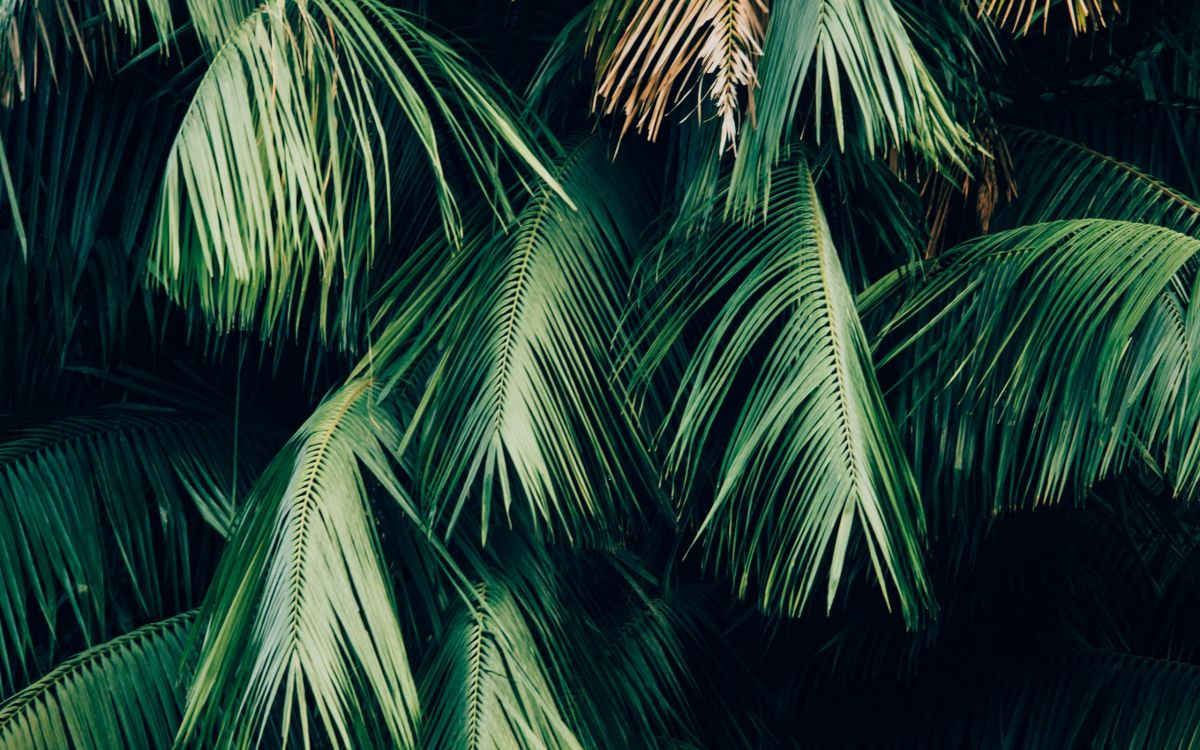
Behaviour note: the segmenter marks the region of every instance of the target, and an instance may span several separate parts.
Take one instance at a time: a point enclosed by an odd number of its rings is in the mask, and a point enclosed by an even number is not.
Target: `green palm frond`
[[[183,507],[194,501],[209,518],[225,512],[232,502],[234,461],[240,462],[241,477],[251,476],[261,465],[253,448],[234,456],[230,448],[234,425],[218,416],[201,417],[178,410],[129,404],[101,408],[92,414],[30,423],[7,432],[0,443],[0,512],[6,520],[0,527],[0,662],[0,685],[10,685],[16,673],[28,672],[37,629],[46,628],[53,639],[65,618],[80,629],[85,643],[94,643],[108,627],[107,610],[116,603],[152,617],[172,605],[191,603],[190,544],[195,543],[195,529],[189,530]],[[109,576],[119,577],[121,592],[110,590]]]
[[[541,653],[524,614],[500,579],[476,584],[473,603],[465,607],[442,637],[422,679],[422,691],[427,707],[422,746],[434,750],[584,750],[565,720],[551,687]]]
[[[663,738],[690,731],[696,724],[696,711],[709,712],[718,722],[730,717],[721,714],[722,706],[697,701],[696,673],[688,665],[687,653],[706,644],[697,631],[707,620],[702,610],[703,592],[683,589],[653,596],[640,591],[615,607],[610,597],[596,597],[597,603],[589,614],[599,635],[575,644],[572,681],[575,724],[580,735],[588,737],[590,747],[634,747],[652,737]],[[569,611],[588,611],[577,603]],[[630,587],[611,586],[616,592]]]
[[[379,212],[390,218],[393,150],[408,148],[425,155],[432,180],[421,185],[436,192],[445,231],[456,242],[461,232],[459,210],[448,175],[447,146],[501,217],[509,212],[500,177],[506,162],[529,168],[561,194],[503,99],[460,54],[420,25],[418,18],[374,0],[363,3],[334,0],[300,3],[274,0],[251,10],[223,36],[194,95],[167,160],[149,271],[175,298],[197,306],[219,330],[260,325],[265,335],[296,327],[307,297],[315,297],[317,329],[325,339],[331,305],[345,317],[362,305],[357,296],[380,240]],[[348,323],[337,332],[347,346]],[[397,142],[392,127],[411,137]],[[218,30],[229,25],[219,18],[210,21]]]
[[[1106,218],[1160,225],[1195,237],[1200,231],[1200,203],[1132,165],[1098,152],[1084,144],[1048,132],[1018,127],[1006,127],[1004,131],[1012,157],[1013,174],[1018,190],[1018,199],[999,213],[998,219],[1009,227],[1062,219]]]
[[[396,479],[392,461],[403,432],[388,404],[377,400],[379,388],[371,379],[353,380],[327,398],[261,476],[251,494],[212,584],[204,610],[203,646],[178,741],[226,747],[253,747],[268,729],[307,748],[317,741],[339,749],[382,746],[415,747],[418,702],[367,496],[368,477],[416,517]]]
[[[511,596],[539,649],[540,665],[565,720],[585,748],[656,746],[653,739],[688,735],[696,724],[696,711],[701,707],[715,717],[726,720],[722,705],[695,702],[699,692],[695,672],[688,667],[687,653],[710,646],[716,628],[707,609],[709,590],[700,586],[663,587],[643,561],[627,551],[595,551],[542,542],[519,527],[488,542],[486,562],[475,561],[470,566],[489,591],[499,585]]]
[[[185,690],[180,678],[185,641],[197,613],[188,612],[139,628],[73,656],[34,683],[0,704],[0,745],[10,750],[59,750],[70,747],[79,750],[138,750],[169,747],[181,715]]]
[[[756,96],[756,127],[742,129],[729,197],[729,208],[746,215],[754,209],[766,210],[772,171],[794,134],[808,124],[819,142],[829,138],[830,127],[840,149],[849,143],[870,153],[906,148],[934,163],[963,164],[974,143],[946,102],[936,80],[915,49],[904,20],[891,0],[776,0],[772,3],[759,71],[760,88]]]
[[[1110,220],[1077,220],[1033,225],[981,238],[947,253],[944,264],[897,316],[904,335],[892,351],[898,358],[896,397],[917,465],[925,468],[938,523],[1075,497],[1149,451],[1169,467],[1178,487],[1193,487],[1196,469],[1194,388],[1195,351],[1190,317],[1199,240],[1162,227]]]
[[[669,463],[690,503],[710,445],[720,446],[716,493],[708,510],[684,509],[701,515],[700,539],[708,562],[732,575],[739,596],[752,589],[760,606],[791,615],[798,614],[826,569],[826,600],[831,607],[854,538],[861,535],[887,602],[894,587],[898,605],[911,622],[930,601],[921,554],[922,512],[910,470],[882,399],[869,350],[806,164],[790,164],[777,181],[775,207],[762,227],[728,226],[712,230],[699,247],[678,242],[657,265],[667,284],[643,325],[649,338],[643,372],[654,368],[677,343],[690,322],[710,305],[717,305],[679,385]],[[732,408],[731,425],[721,421]]]
[[[385,291],[379,319],[386,325],[375,350],[375,367],[394,379],[408,376],[414,350],[441,345],[439,363],[425,384],[416,429],[455,437],[451,444],[435,439],[418,460],[422,494],[436,519],[449,507],[452,524],[472,491],[481,486],[485,535],[496,494],[507,514],[515,499],[524,498],[537,521],[572,538],[619,527],[637,512],[638,489],[654,482],[618,380],[612,381],[610,355],[629,279],[632,251],[653,207],[641,175],[624,159],[612,164],[599,140],[591,139],[574,149],[559,168],[557,177],[580,206],[576,212],[548,188],[538,192],[521,213],[510,235],[476,240],[440,269],[440,278],[430,283],[422,269],[435,268],[447,252],[444,243],[427,243]],[[422,310],[437,307],[431,324]]]
[[[470,727],[477,727],[481,746],[491,746],[487,736],[499,737],[499,746],[538,747],[539,735],[549,748],[562,745],[592,748],[656,746],[655,739],[689,735],[695,723],[697,686],[686,655],[713,642],[703,636],[716,631],[708,611],[707,589],[687,586],[667,591],[659,588],[650,570],[627,551],[604,552],[544,542],[525,525],[496,533],[482,549],[474,532],[458,535],[458,553],[476,581],[472,597],[453,600],[448,624],[436,633],[436,643],[445,643],[444,633],[452,633],[451,645],[434,647],[424,669],[425,706],[433,706],[439,694],[454,696],[446,706],[431,708],[426,726],[436,722],[437,747],[469,746]],[[498,693],[492,707],[506,713],[532,705],[534,713],[496,726],[500,714],[480,717],[489,690]],[[732,718],[717,705],[704,706],[718,720]],[[465,637],[467,645],[482,643],[481,652],[459,645]],[[531,690],[530,702],[511,700]],[[479,681],[473,671],[480,664],[485,677]]]
[[[32,255],[65,254],[70,261],[85,259],[98,239],[109,238],[117,243],[116,251],[125,257],[136,254],[149,221],[160,159],[166,156],[171,134],[136,127],[140,120],[173,115],[171,103],[153,99],[154,87],[136,79],[92,80],[85,72],[71,66],[60,73],[55,86],[38,89],[31,97],[11,107],[0,108],[0,130],[7,150],[15,202],[4,207],[22,212]]]

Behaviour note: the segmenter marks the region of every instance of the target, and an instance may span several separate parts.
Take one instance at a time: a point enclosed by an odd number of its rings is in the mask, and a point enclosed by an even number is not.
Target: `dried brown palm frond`
[[[768,9],[763,0],[606,0],[597,6],[589,33],[590,45],[597,50],[597,83],[593,107],[607,115],[620,110],[624,117],[622,132],[633,126],[654,141],[667,114],[685,99],[695,95],[698,114],[708,99],[721,123],[721,149],[734,146],[741,118],[741,102],[744,94],[747,109],[753,117],[757,59],[761,56]]]

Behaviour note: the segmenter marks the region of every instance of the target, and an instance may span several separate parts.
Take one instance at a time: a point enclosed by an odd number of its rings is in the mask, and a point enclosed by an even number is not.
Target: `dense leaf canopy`
[[[17,750],[200,748],[562,750],[819,747],[1190,748],[1200,737],[1200,16],[1176,0],[579,0],[8,0],[0,8],[0,745]]]

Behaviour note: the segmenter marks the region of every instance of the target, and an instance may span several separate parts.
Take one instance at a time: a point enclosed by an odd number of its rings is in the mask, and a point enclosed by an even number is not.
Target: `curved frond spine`
[[[677,343],[689,324],[705,307],[720,302],[714,319],[706,325],[677,391],[669,466],[690,498],[707,459],[707,446],[716,445],[721,454],[713,503],[701,516],[699,540],[711,565],[732,575],[740,596],[753,589],[761,607],[797,616],[825,570],[826,605],[831,608],[854,538],[861,535],[884,596],[890,602],[890,589],[910,623],[930,602],[921,549],[923,516],[912,475],[882,399],[869,349],[806,164],[790,165],[777,182],[778,205],[760,227],[722,226],[703,238],[700,254],[690,242],[675,242],[657,268],[668,281],[643,325],[647,342],[641,372],[652,371]]]
[[[419,709],[390,586],[382,562],[363,469],[415,519],[415,512],[397,481],[393,463],[402,432],[388,404],[377,401],[378,385],[369,378],[351,381],[327,398],[258,480],[219,567],[204,608],[203,648],[177,742],[238,747],[254,746],[268,729],[309,748],[315,731],[333,748],[371,747],[389,743],[402,748],[415,747]]]
[[[8,432],[0,444],[0,510],[6,521],[0,528],[0,676],[7,685],[17,672],[27,672],[34,628],[44,624],[53,640],[65,607],[87,644],[102,636],[110,594],[105,571],[116,569],[128,576],[129,594],[142,614],[154,616],[173,603],[187,602],[191,595],[189,536],[183,507],[192,501],[209,520],[217,523],[232,503],[234,456],[229,445],[234,426],[220,419],[202,418],[171,409],[128,404],[97,409],[93,414],[28,424]],[[237,455],[243,476],[252,474],[260,465],[252,448]]]
[[[611,355],[638,235],[649,221],[650,199],[641,175],[626,160],[610,161],[601,143],[592,138],[574,148],[558,168],[558,177],[580,207],[574,211],[551,190],[541,189],[522,211],[510,235],[473,239],[465,250],[442,266],[434,283],[426,284],[417,269],[436,268],[447,252],[444,243],[426,243],[386,290],[385,340],[400,348],[375,354],[378,369],[393,381],[408,377],[413,350],[439,348],[437,368],[420,387],[425,395],[416,428],[456,437],[449,444],[438,441],[418,458],[422,497],[432,520],[456,521],[469,498],[479,498],[485,535],[497,498],[506,514],[516,501],[524,501],[536,524],[572,539],[589,538],[619,529],[637,514],[638,489],[654,485],[653,474],[619,379],[614,379]],[[417,304],[438,310],[432,324],[416,313]]]
[[[181,714],[185,689],[180,677],[187,632],[196,618],[194,610],[142,627],[73,656],[40,679],[0,704],[0,745],[11,750],[56,750],[69,747],[79,750],[136,750],[169,747]]]

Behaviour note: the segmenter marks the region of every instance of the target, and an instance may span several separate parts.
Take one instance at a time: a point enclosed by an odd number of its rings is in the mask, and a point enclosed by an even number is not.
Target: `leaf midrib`
[[[344,401],[327,422],[318,439],[316,454],[309,462],[309,468],[294,502],[300,506],[299,513],[293,523],[296,546],[292,566],[290,586],[289,637],[291,648],[294,653],[298,645],[299,619],[303,604],[305,579],[302,572],[306,559],[308,537],[307,530],[309,512],[313,505],[315,482],[326,452],[343,419],[358,400],[373,384],[374,380],[366,379],[345,397]]]

